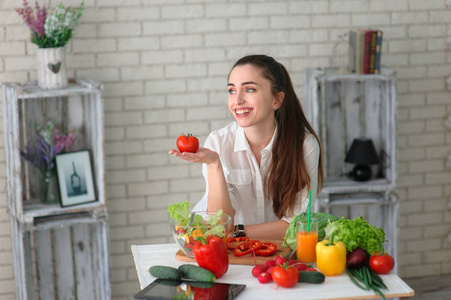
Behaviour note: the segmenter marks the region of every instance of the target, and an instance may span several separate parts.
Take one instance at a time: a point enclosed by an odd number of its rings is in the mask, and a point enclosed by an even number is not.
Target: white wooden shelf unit
[[[17,299],[111,299],[109,270],[108,231],[104,176],[104,144],[102,84],[86,79],[72,80],[68,87],[58,90],[43,90],[37,87],[36,82],[20,83],[4,83],[2,87],[8,205],[9,206]],[[39,200],[39,171],[21,157],[20,150],[36,141],[35,124],[44,125],[50,120],[54,120],[66,130],[77,128],[77,139],[72,151],[88,149],[91,155],[97,200],[91,203],[68,207],[62,207],[58,204],[48,205],[41,204]]]
[[[396,137],[396,79],[395,74],[391,69],[383,68],[380,74],[367,75],[349,74],[335,74],[332,69],[325,69],[315,68],[306,70],[305,85],[305,113],[320,139],[323,152],[323,157],[325,180],[323,188],[315,205],[315,210],[331,213],[340,218],[343,216],[352,219],[358,216],[364,217],[374,226],[382,227],[386,234],[386,250],[397,259],[397,241],[398,199],[396,191],[397,166]],[[373,176],[369,181],[360,182],[350,179],[348,175],[354,166],[345,162],[345,157],[353,140],[360,137],[371,138],[381,159],[381,165],[372,166]]]

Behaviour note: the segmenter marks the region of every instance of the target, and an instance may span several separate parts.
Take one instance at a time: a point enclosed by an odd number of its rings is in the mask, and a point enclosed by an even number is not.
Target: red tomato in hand
[[[176,145],[180,152],[190,152],[194,153],[198,150],[199,146],[199,141],[196,137],[189,133],[188,134],[184,134],[180,135],[177,139]]]
[[[380,254],[379,252],[375,252],[370,258],[369,263],[370,268],[374,271],[379,274],[386,274],[390,272],[394,267],[395,262],[394,261],[393,257],[389,255],[386,253]]]
[[[294,286],[298,282],[299,278],[299,271],[294,267],[288,267],[286,268],[282,266],[278,265],[273,268],[273,269],[271,273],[272,278],[277,285],[288,288]]]

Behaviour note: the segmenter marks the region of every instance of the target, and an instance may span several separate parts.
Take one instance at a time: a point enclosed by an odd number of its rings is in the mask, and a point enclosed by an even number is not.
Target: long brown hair
[[[275,116],[278,125],[278,129],[272,152],[272,161],[268,170],[268,175],[265,179],[265,193],[268,198],[272,199],[274,213],[281,219],[287,212],[291,214],[294,208],[296,194],[302,190],[307,186],[310,190],[310,177],[307,170],[304,159],[304,149],[303,145],[307,131],[313,135],[320,145],[318,137],[306,118],[298,98],[294,90],[291,79],[285,67],[271,57],[264,55],[250,55],[242,58],[236,62],[232,69],[237,66],[250,64],[260,69],[263,76],[271,82],[273,96],[282,91],[285,95],[281,106],[275,112]],[[321,190],[324,178],[322,164],[321,149],[318,164],[318,187],[317,194]]]

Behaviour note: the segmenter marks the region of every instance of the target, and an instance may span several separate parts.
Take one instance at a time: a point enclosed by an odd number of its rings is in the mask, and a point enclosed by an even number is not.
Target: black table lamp
[[[350,163],[357,164],[350,173],[350,177],[357,181],[366,181],[371,178],[372,172],[370,165],[373,164],[379,164],[379,158],[376,151],[373,143],[371,139],[367,138],[355,138],[345,158],[345,162]]]

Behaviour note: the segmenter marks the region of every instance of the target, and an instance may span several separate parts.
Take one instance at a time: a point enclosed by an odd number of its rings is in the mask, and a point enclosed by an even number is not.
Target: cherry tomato
[[[291,266],[285,267],[280,265],[276,265],[278,266],[275,266],[271,273],[272,278],[277,285],[288,288],[294,286],[298,282],[299,278],[299,271],[294,267],[289,267]]]
[[[386,274],[390,272],[394,267],[395,262],[394,261],[393,257],[386,253],[380,254],[380,252],[376,252],[370,257],[369,264],[370,268],[374,271],[379,274]]]
[[[184,134],[180,135],[177,139],[176,145],[180,152],[190,152],[194,153],[198,150],[199,146],[199,141],[196,137],[189,133],[188,134]]]

